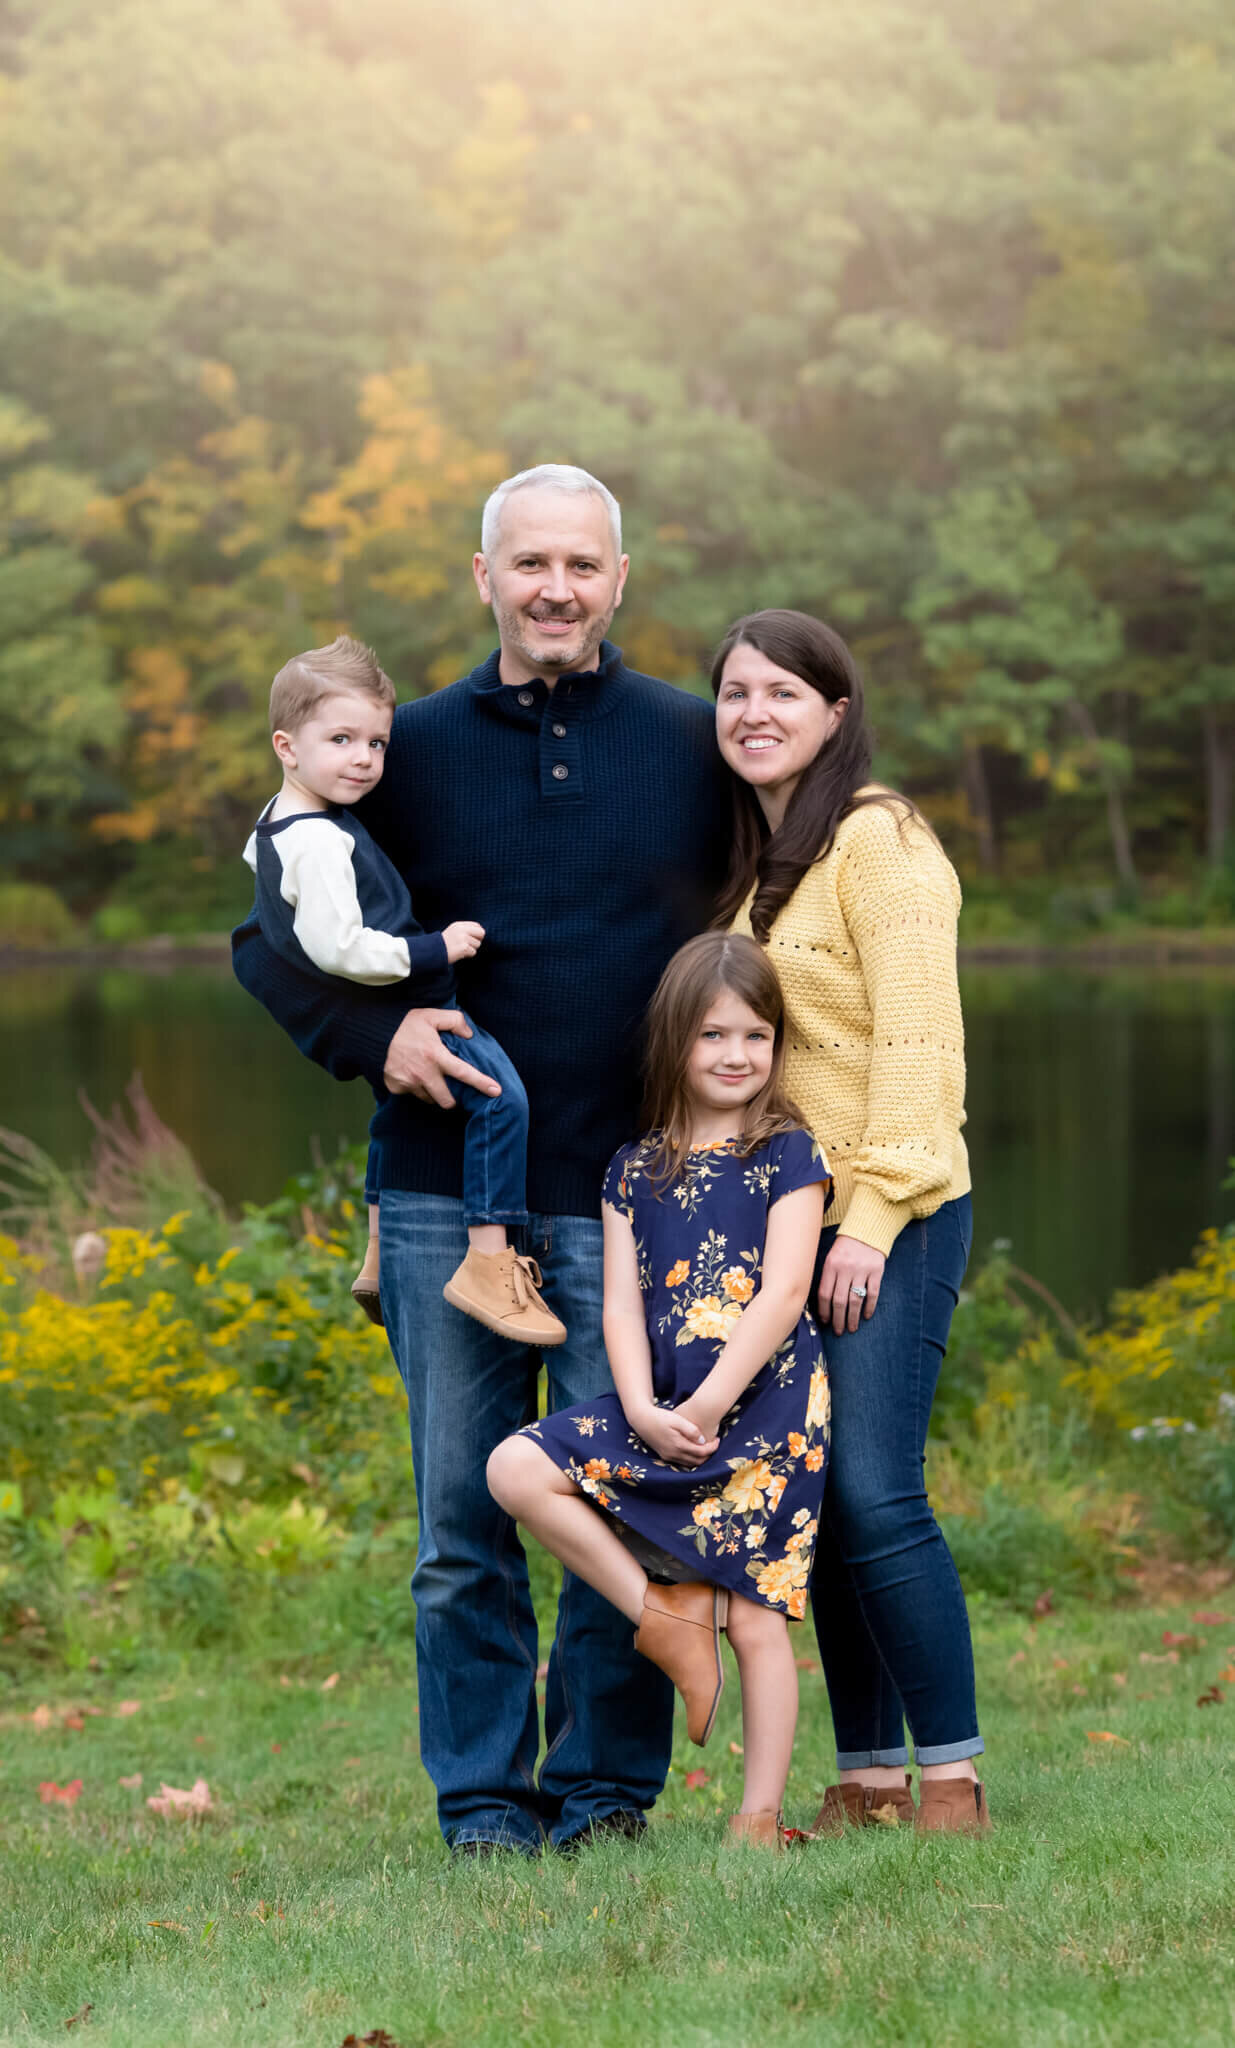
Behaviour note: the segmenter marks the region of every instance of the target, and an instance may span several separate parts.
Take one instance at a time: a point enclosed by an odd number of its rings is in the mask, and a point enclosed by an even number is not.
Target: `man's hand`
[[[499,1083],[457,1057],[443,1044],[440,1034],[446,1031],[466,1038],[472,1034],[462,1012],[419,1008],[408,1012],[389,1045],[384,1072],[385,1085],[393,1095],[408,1093],[448,1110],[456,1102],[447,1083],[449,1078],[470,1085],[481,1092],[496,1097],[502,1093]]]
[[[638,1411],[637,1415],[628,1417],[632,1428],[661,1459],[668,1463],[692,1468],[703,1463],[717,1449],[717,1439],[708,1441],[694,1422],[677,1411],[649,1405],[647,1409]]]
[[[838,1235],[824,1262],[818,1294],[818,1307],[821,1326],[830,1324],[835,1335],[856,1331],[860,1317],[868,1318],[875,1312],[886,1261],[884,1254],[855,1238]],[[854,1293],[855,1288],[866,1291]]]
[[[485,930],[479,923],[464,920],[452,923],[445,927],[442,932],[448,962],[452,964],[475,956],[485,938]]]

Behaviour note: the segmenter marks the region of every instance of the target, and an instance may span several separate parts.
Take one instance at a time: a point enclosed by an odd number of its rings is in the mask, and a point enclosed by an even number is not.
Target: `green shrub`
[[[53,889],[40,884],[10,881],[0,883],[0,947],[49,948],[73,944],[80,938],[79,927],[67,907]]]
[[[149,929],[145,915],[137,906],[122,901],[103,905],[95,913],[91,921],[92,935],[107,944],[130,944],[147,937]]]

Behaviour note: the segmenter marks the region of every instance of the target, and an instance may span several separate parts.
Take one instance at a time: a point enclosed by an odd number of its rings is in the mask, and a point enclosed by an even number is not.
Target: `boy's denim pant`
[[[925,1493],[924,1454],[931,1408],[973,1233],[969,1195],[944,1204],[931,1218],[907,1223],[889,1253],[876,1311],[851,1334],[821,1329],[832,1393],[832,1435],[827,1485],[812,1580],[813,1613],[833,1716],[839,1769],[902,1765],[908,1760],[903,1721],[910,1723],[917,1764],[941,1764],[977,1755],[985,1748],[977,1728],[972,1649],[966,1608],[957,1572]],[[824,1255],[836,1238],[835,1228],[823,1235]]]
[[[437,1790],[439,1822],[449,1845],[489,1839],[533,1851],[546,1835],[560,1844],[616,1811],[644,1812],[662,1791],[670,1754],[674,1692],[667,1678],[634,1651],[631,1623],[569,1573],[564,1579],[545,1695],[546,1753],[537,1778],[539,1731],[536,1680],[539,1651],[525,1558],[515,1527],[488,1494],[484,1466],[494,1445],[535,1417],[538,1357],[445,1304],[441,1291],[467,1250],[463,1202],[433,1195],[383,1189],[380,1205],[381,1295],[387,1330],[406,1387],[420,1522],[419,1547],[414,1575],[421,1756]],[[536,1216],[514,1238],[543,1268],[545,1302],[567,1324],[568,1341],[545,1354],[552,1409],[612,1391],[602,1332],[602,1227],[598,1218]],[[476,1041],[459,1041],[457,1051],[469,1059]]]
[[[463,1143],[463,1211],[465,1225],[497,1224],[511,1226],[526,1224],[526,1162],[529,1117],[527,1097],[519,1075],[498,1041],[467,1017],[473,1035],[469,1039],[450,1032],[441,1033],[442,1043],[454,1054],[500,1084],[502,1095],[493,1098],[458,1080],[447,1083],[468,1120]]]

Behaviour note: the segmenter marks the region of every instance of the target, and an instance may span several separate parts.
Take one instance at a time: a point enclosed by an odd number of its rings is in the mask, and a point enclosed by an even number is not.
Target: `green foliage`
[[[80,934],[73,916],[56,892],[46,885],[30,882],[0,882],[0,946],[37,949],[72,944]]]
[[[750,0],[587,9],[544,0],[534,52],[521,14],[486,0],[335,7],[257,0],[238,19],[202,0],[129,0],[100,11],[18,8],[7,33],[0,155],[0,698],[10,742],[0,789],[0,862],[98,905],[115,891],[162,926],[177,913],[138,871],[147,852],[187,881],[182,918],[214,923],[242,838],[270,782],[261,702],[286,654],[346,626],[374,640],[404,693],[442,685],[490,643],[467,576],[481,498],[501,469],[566,458],[603,473],[622,496],[633,566],[618,629],[631,660],[692,685],[728,621],[756,605],[794,604],[836,620],[864,660],[882,742],[879,771],[919,793],[965,872],[1061,893],[1053,930],[1121,918],[1157,876],[1190,891],[1204,863],[1206,921],[1227,922],[1235,774],[1235,584],[1228,543],[1235,500],[1228,232],[1235,192],[1235,22],[1214,0],[1114,0],[1100,15],[1018,0],[999,35],[975,35],[969,0],[761,10]]]

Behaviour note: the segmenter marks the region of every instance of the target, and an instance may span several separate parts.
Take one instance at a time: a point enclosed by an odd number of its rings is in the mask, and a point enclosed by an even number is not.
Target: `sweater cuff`
[[[385,1089],[384,1074],[389,1046],[406,1016],[408,1008],[405,997],[403,1006],[398,1009],[358,1004],[349,1009],[347,1021],[347,1052],[359,1072],[376,1089]]]
[[[870,1185],[858,1182],[844,1215],[838,1223],[838,1233],[855,1238],[887,1256],[900,1232],[911,1218],[913,1211],[911,1202],[893,1202]]]

